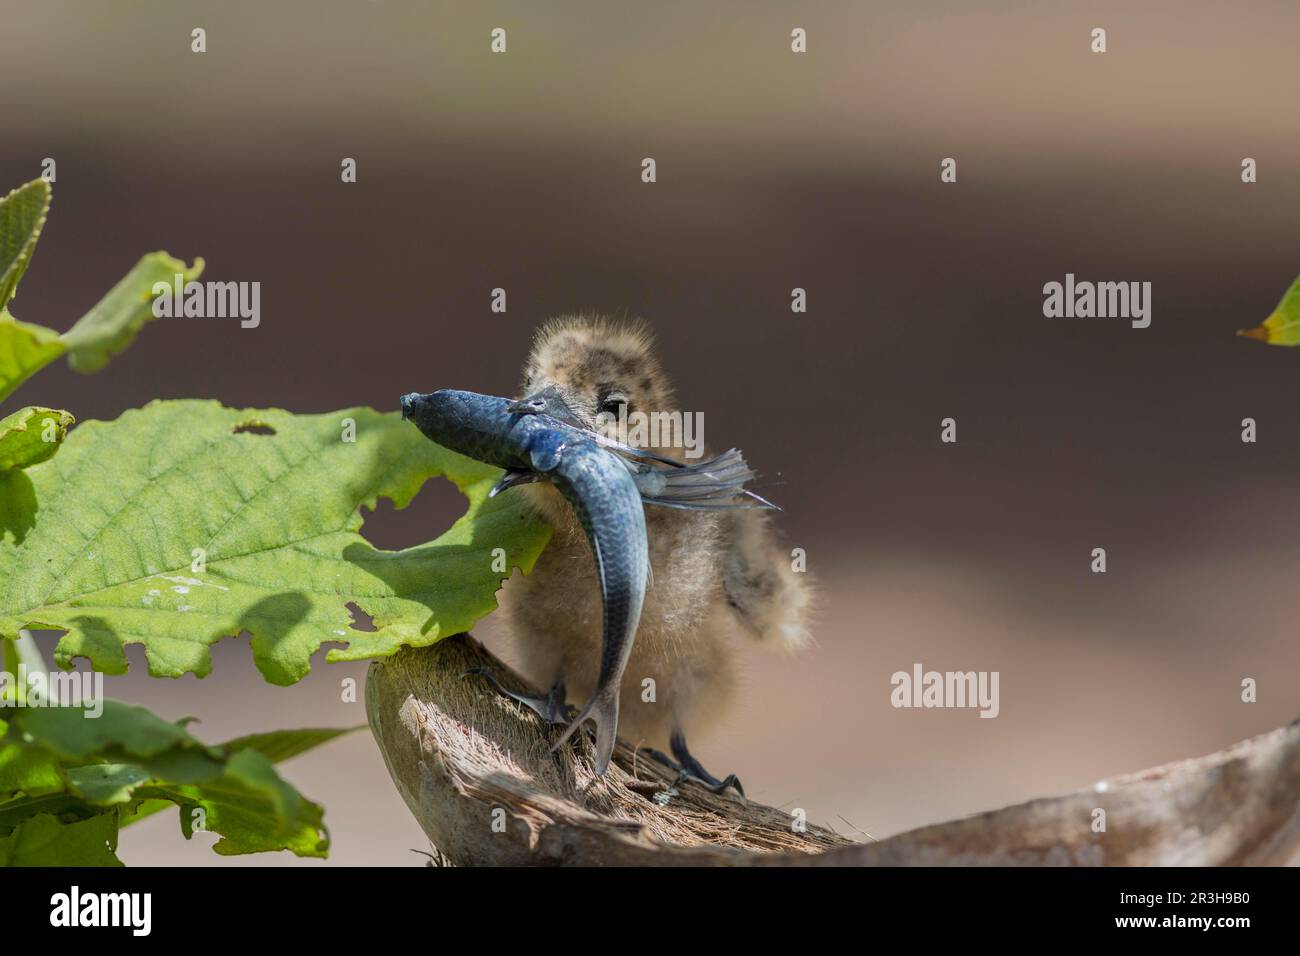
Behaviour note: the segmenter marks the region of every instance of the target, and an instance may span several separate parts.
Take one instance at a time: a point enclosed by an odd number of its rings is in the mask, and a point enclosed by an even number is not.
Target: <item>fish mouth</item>
[[[401,420],[405,421],[409,419],[414,415],[417,402],[421,397],[420,393],[411,392],[404,395],[400,398],[401,415]]]

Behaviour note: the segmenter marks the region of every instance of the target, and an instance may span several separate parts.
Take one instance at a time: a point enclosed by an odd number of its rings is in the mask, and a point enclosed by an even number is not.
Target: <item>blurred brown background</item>
[[[207,258],[205,278],[262,282],[262,327],[243,331],[235,321],[159,320],[104,372],[86,379],[54,365],[12,399],[67,407],[80,418],[109,418],[156,397],[216,397],[227,404],[315,411],[356,404],[395,409],[399,393],[445,386],[512,392],[533,327],[548,315],[590,307],[652,320],[686,408],[705,411],[710,444],[741,446],[766,477],[790,545],[806,548],[823,596],[816,649],[794,663],[752,652],[742,712],[697,750],[714,771],[737,771],[757,800],[807,809],[811,819],[878,836],[1220,748],[1296,717],[1300,670],[1294,615],[1300,509],[1300,353],[1233,338],[1234,330],[1262,321],[1299,271],[1300,126],[1295,123],[1300,7],[1279,3],[757,3],[79,2],[3,0],[0,4],[0,188],[39,176],[43,157],[57,160],[54,210],[13,312],[63,330],[148,250]],[[109,680],[110,692],[176,717],[195,713],[207,740],[270,727],[362,723],[363,705],[339,703],[339,680],[365,667],[317,665],[309,680],[285,690],[260,681],[243,638],[221,642],[208,680],[152,681],[136,648],[130,677]],[[364,733],[288,764],[287,776],[327,808],[335,863],[417,864],[424,842]],[[1000,670],[1002,715],[891,709],[889,675],[918,661],[934,670]],[[1082,279],[1152,281],[1153,324],[1043,318],[1041,286],[1069,272]],[[365,529],[389,548],[432,538],[460,508],[451,485],[432,483],[407,513],[382,507]],[[224,860],[182,839],[170,813],[123,835],[127,863],[296,863],[289,855]],[[957,418],[960,443],[940,445],[939,420]],[[510,52],[490,55],[489,31],[506,27]],[[1107,548],[1109,574],[1089,573],[1091,548]],[[1259,444],[1239,442],[1242,417],[1259,420]],[[1110,52],[1089,53],[1089,31],[1106,27]],[[808,289],[809,314],[789,312],[793,286]],[[959,183],[940,184],[939,161],[957,158]],[[340,183],[341,158],[358,159],[359,183]],[[1259,680],[1259,703],[1240,703],[1240,680]],[[808,30],[808,54],[789,52],[791,28]],[[1259,183],[1239,182],[1244,156],[1259,161]],[[508,314],[488,311],[494,286],[508,290]],[[658,160],[658,183],[639,182],[644,156]],[[207,54],[189,52],[193,27],[207,29]]]

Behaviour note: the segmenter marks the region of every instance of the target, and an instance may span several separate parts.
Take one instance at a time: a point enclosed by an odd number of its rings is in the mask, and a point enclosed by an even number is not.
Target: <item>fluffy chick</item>
[[[809,587],[776,541],[766,513],[757,510],[697,511],[647,506],[646,519],[652,576],[620,696],[620,735],[637,743],[658,746],[668,742],[683,767],[721,786],[690,757],[684,740],[717,720],[731,702],[736,684],[734,657],[737,638],[744,636],[786,649],[797,649],[808,642]],[[601,653],[602,602],[589,543],[570,507],[551,485],[539,482],[521,489],[556,530],[531,575],[510,581],[502,597],[524,668],[544,687],[563,679],[571,700],[586,700],[595,686]],[[673,410],[673,388],[655,354],[649,329],[642,323],[619,323],[600,317],[578,316],[553,320],[538,330],[522,378],[525,397],[553,386],[587,427],[600,428],[602,415]],[[663,444],[651,450],[681,459],[684,448]],[[617,426],[605,419],[604,431],[614,438]]]

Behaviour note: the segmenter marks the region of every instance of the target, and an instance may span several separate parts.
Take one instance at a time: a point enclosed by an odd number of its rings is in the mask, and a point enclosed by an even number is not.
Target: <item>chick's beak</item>
[[[421,397],[419,393],[412,392],[404,395],[400,398],[401,416],[403,421],[408,420],[414,413],[418,402]]]

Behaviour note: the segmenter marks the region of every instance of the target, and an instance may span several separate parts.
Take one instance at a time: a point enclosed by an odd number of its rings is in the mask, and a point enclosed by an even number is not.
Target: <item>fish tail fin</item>
[[[608,768],[616,742],[619,711],[619,696],[617,692],[598,692],[591,697],[583,708],[565,730],[558,741],[552,748],[552,752],[558,750],[576,731],[589,718],[597,724],[596,747],[597,755],[596,770],[599,775],[604,775]]]

